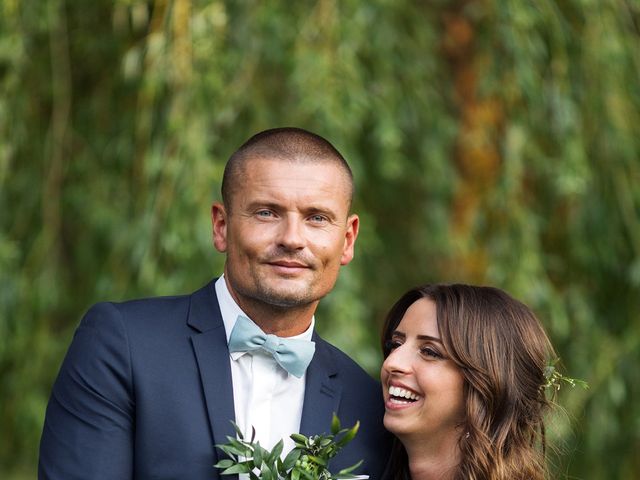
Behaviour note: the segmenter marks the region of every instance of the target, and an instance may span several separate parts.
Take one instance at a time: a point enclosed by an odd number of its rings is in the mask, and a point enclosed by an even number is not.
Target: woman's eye
[[[425,356],[439,359],[444,358],[442,354],[437,350],[431,347],[424,347],[420,349],[421,353],[421,354]]]
[[[385,343],[385,349],[388,351],[392,351],[401,346],[401,342],[397,340],[387,340]]]

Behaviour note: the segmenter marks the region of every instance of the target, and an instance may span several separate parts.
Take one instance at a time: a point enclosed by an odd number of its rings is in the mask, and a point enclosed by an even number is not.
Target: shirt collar
[[[221,275],[215,283],[215,289],[225,329],[226,339],[228,344],[231,333],[239,315],[241,315],[253,321],[238,305],[233,298],[229,291],[223,274]],[[299,335],[288,337],[294,339],[311,340],[315,323],[315,316],[313,316],[309,327]],[[230,355],[235,360],[247,352],[235,352]]]

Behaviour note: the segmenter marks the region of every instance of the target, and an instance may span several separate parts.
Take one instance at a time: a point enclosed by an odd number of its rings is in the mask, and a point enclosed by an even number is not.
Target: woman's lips
[[[422,400],[423,397],[412,389],[400,383],[393,382],[387,386],[385,406],[388,410],[397,410],[407,408]]]

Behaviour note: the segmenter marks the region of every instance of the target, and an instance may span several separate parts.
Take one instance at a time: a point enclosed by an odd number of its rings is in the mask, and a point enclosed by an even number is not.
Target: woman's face
[[[440,441],[450,436],[458,437],[460,432],[458,428],[464,418],[463,393],[463,377],[459,368],[448,357],[441,341],[437,324],[436,305],[431,299],[419,299],[408,308],[398,326],[389,339],[391,352],[382,365],[381,378],[386,412],[384,418],[384,426],[403,441],[408,439]]]

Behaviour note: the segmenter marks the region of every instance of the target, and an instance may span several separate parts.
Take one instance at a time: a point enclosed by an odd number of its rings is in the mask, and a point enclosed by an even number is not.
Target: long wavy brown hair
[[[550,405],[545,393],[545,367],[555,356],[553,348],[540,322],[528,307],[497,288],[456,284],[452,285],[427,285],[410,290],[397,301],[388,314],[382,336],[383,351],[385,358],[390,354],[389,341],[406,311],[414,302],[422,298],[430,299],[436,304],[437,322],[441,339],[448,355],[460,368],[464,378],[463,396],[466,411],[458,444],[461,452],[461,461],[453,478],[457,480],[541,480],[546,478],[544,416]],[[389,469],[389,479],[405,480],[410,478],[407,455],[401,443],[396,440]]]

